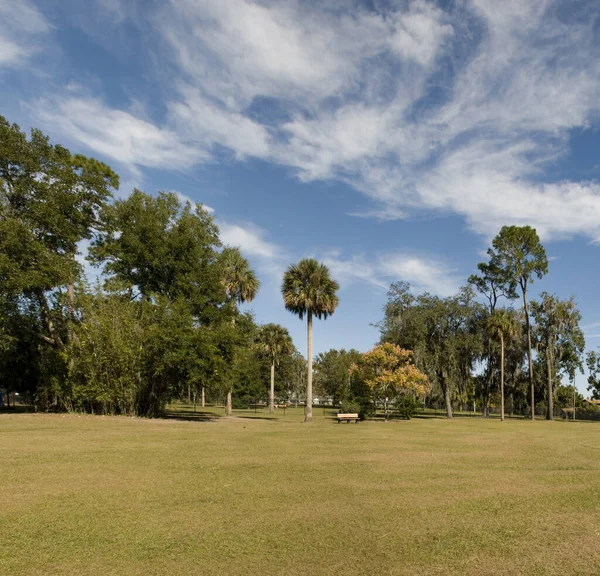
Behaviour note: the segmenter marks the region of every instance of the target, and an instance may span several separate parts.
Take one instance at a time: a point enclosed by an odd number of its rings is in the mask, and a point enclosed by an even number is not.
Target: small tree
[[[256,344],[260,352],[269,357],[271,363],[270,380],[269,413],[274,413],[274,396],[275,366],[279,364],[281,356],[290,354],[295,350],[290,336],[287,329],[277,324],[270,323],[261,327],[257,335]]]
[[[521,330],[513,312],[508,310],[496,310],[488,319],[488,331],[492,338],[499,340],[501,351],[501,360],[500,365],[501,371],[500,386],[501,408],[501,421],[504,421],[504,409],[505,399],[504,394],[505,372],[505,346],[507,341],[514,340],[519,336]]]
[[[554,399],[553,382],[560,369],[564,369],[568,372],[574,373],[573,362],[582,354],[585,344],[584,336],[579,326],[581,315],[577,308],[573,297],[568,300],[562,300],[543,291],[540,302],[532,302],[532,313],[536,321],[536,336],[538,351],[545,354],[547,373],[547,420],[553,419],[553,403]]]
[[[413,352],[391,343],[384,343],[361,355],[359,361],[350,368],[350,374],[358,374],[374,393],[384,398],[385,414],[386,420],[389,420],[388,405],[388,396],[403,393],[411,393],[419,395],[425,394],[429,388],[429,383],[426,375],[419,371],[413,364]]]

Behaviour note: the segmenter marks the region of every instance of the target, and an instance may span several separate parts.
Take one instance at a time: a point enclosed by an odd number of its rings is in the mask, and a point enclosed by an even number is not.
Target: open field
[[[209,412],[206,421],[150,420],[109,417],[18,414],[0,416],[0,573],[13,575],[36,574],[84,575],[91,574],[399,574],[599,574],[600,570],[600,424],[590,423],[507,421],[421,419],[388,423],[335,424],[317,408],[313,425],[302,424],[301,410],[292,410],[275,420],[260,418],[211,419]],[[195,418],[179,409],[179,416]]]

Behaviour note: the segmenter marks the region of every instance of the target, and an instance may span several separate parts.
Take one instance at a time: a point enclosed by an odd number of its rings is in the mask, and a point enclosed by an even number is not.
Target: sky
[[[600,12],[597,0],[388,0],[163,0],[0,0],[0,113],[26,130],[36,126],[70,149],[107,161],[122,176],[118,195],[127,196],[135,186],[149,193],[167,189],[213,210],[224,243],[241,247],[263,283],[259,295],[250,306],[259,322],[279,322],[288,328],[301,352],[306,350],[305,324],[284,309],[279,287],[284,268],[306,256],[324,261],[340,284],[340,306],[331,318],[314,326],[314,352],[343,347],[365,350],[375,345],[389,283],[407,280],[416,292],[427,291],[444,296],[454,293],[476,269],[492,239],[503,225],[535,226],[550,257],[550,273],[532,286],[533,295],[544,290],[564,298],[575,295],[581,311],[588,349],[600,346],[600,307],[595,289],[600,279]]]

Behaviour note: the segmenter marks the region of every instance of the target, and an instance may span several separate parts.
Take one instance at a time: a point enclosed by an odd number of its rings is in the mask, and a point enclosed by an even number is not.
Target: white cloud
[[[350,284],[356,282],[366,282],[382,289],[388,289],[391,282],[400,280],[408,282],[415,291],[424,291],[443,296],[447,296],[456,292],[461,284],[458,274],[446,264],[434,256],[405,253],[399,251],[393,252],[372,254],[367,257],[363,255],[354,256],[350,258],[344,258],[341,252],[333,250],[320,255],[320,259],[329,267],[333,277],[342,284]]]
[[[168,169],[184,169],[209,157],[200,149],[188,146],[173,130],[159,127],[147,119],[141,118],[129,112],[108,107],[101,100],[79,92],[76,88],[71,88],[67,93],[50,98],[41,98],[32,104],[32,114],[50,129],[118,163],[130,167],[133,171],[137,167],[148,167]]]
[[[386,25],[382,18],[366,12],[360,12],[353,15],[339,12],[307,10],[302,3],[291,1],[260,3],[247,0],[173,0],[160,11],[155,20],[158,29],[171,46],[178,64],[185,73],[200,84],[206,92],[231,108],[243,107],[255,97],[268,95],[289,98],[319,99],[335,93],[348,83],[358,79],[357,67],[365,57],[376,54],[382,50],[386,40]]]
[[[37,115],[69,138],[127,166],[187,169],[197,163],[217,161],[225,148],[238,159],[259,158],[292,167],[302,180],[340,179],[366,195],[374,204],[360,215],[386,219],[410,217],[415,211],[460,215],[474,232],[488,236],[505,223],[533,224],[545,239],[567,238],[580,233],[600,241],[600,184],[596,181],[546,179],[546,168],[567,154],[572,131],[597,125],[600,111],[600,46],[594,26],[598,10],[595,0],[583,0],[574,6],[565,0],[506,0],[500,9],[496,0],[470,0],[444,10],[431,0],[377,4],[373,11],[349,2],[300,2],[296,0],[172,0],[138,21],[142,33],[158,34],[167,49],[151,54],[172,89],[166,102],[167,118],[158,126],[141,113],[110,108],[96,98],[70,92],[60,97],[37,102]],[[117,16],[115,26],[125,18],[120,2],[101,0]],[[136,23],[134,10],[126,18],[129,24]]]
[[[242,224],[237,224],[218,219],[217,221],[220,231],[220,236],[223,244],[241,248],[244,255],[266,259],[274,259],[281,256],[281,251],[279,247],[265,239],[266,233],[258,227],[249,223]]]
[[[440,46],[448,36],[452,35],[453,27],[444,22],[444,13],[432,4],[421,0],[417,0],[409,4],[409,9],[407,13],[396,13],[393,18],[396,23],[396,29],[391,39],[392,49],[398,53],[404,60],[412,60],[423,65],[429,65],[435,57]]]
[[[189,87],[182,87],[181,92],[182,101],[173,102],[170,106],[171,117],[178,133],[207,156],[215,145],[223,146],[232,150],[240,157],[248,156],[265,157],[269,155],[269,135],[265,127],[238,113],[225,110],[213,104],[203,96],[199,91]]]
[[[33,54],[41,49],[41,40],[50,31],[50,25],[43,15],[27,0],[14,1],[8,0],[0,0],[0,68],[22,66]]]

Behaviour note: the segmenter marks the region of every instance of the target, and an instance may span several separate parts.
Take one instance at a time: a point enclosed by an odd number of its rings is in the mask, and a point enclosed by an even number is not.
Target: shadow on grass
[[[163,416],[164,419],[171,420],[205,422],[218,420],[222,417],[217,414],[212,412],[196,412],[184,410],[167,410]]]
[[[3,406],[0,410],[0,414],[16,414],[29,413],[33,413],[34,411],[33,407],[25,405],[13,405],[9,408]]]
[[[276,421],[280,419],[276,416],[272,416],[252,415],[243,415],[235,414],[235,413],[231,416],[242,419],[259,420]]]

